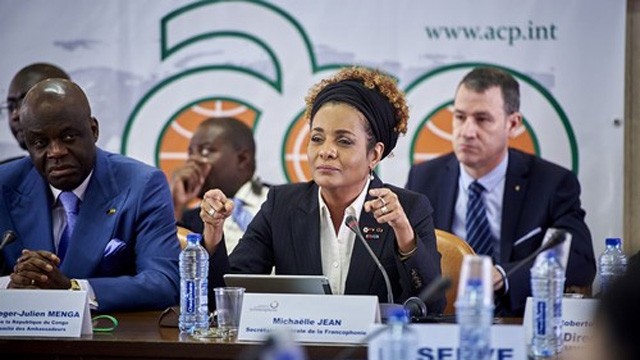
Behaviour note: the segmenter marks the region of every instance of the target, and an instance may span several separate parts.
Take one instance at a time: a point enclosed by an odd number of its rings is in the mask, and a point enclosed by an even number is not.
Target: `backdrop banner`
[[[344,66],[355,64],[379,69],[396,77],[409,98],[411,119],[408,133],[399,142],[394,154],[377,168],[384,181],[403,186],[411,164],[451,151],[451,106],[456,87],[463,75],[477,65],[495,65],[510,71],[521,84],[523,124],[511,146],[536,154],[576,172],[582,184],[582,198],[597,253],[602,250],[605,237],[622,235],[625,0],[581,1],[495,0],[476,1],[462,0],[353,1],[337,0],[312,1],[284,0],[270,2],[250,1],[125,1],[26,0],[0,2],[0,46],[5,50],[0,60],[0,90],[4,98],[14,73],[27,64],[44,61],[62,66],[86,91],[100,126],[99,145],[110,151],[119,152],[161,168],[168,174],[186,159],[188,141],[200,121],[213,116],[234,116],[252,126],[257,142],[258,174],[270,184],[305,181],[310,178],[306,153],[309,126],[303,118],[304,97],[310,86]],[[0,152],[2,159],[22,154],[6,125],[0,136]]]

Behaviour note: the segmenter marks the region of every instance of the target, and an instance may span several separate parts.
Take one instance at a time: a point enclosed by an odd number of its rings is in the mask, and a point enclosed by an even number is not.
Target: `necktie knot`
[[[484,186],[482,186],[477,180],[475,181],[474,181],[470,184],[468,190],[469,188],[470,195],[480,196],[485,189]]]
[[[59,196],[60,201],[67,214],[72,214],[77,215],[79,210],[79,200],[77,196],[73,192],[67,191],[63,191]]]

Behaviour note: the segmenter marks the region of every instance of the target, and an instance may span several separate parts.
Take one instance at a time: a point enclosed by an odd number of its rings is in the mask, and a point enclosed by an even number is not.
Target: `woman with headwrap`
[[[379,296],[380,302],[387,302],[387,292],[382,276],[364,246],[344,223],[349,214],[358,219],[360,229],[389,274],[394,302],[399,303],[417,294],[440,274],[440,256],[436,249],[431,205],[426,197],[382,182],[372,170],[394,149],[400,133],[405,133],[408,117],[408,108],[403,94],[387,75],[361,68],[342,69],[332,77],[322,81],[311,89],[306,99],[310,130],[310,140],[307,151],[313,178],[310,182],[272,187],[267,199],[233,252],[227,258],[222,239],[223,220],[232,213],[233,203],[220,191],[215,189],[205,193],[200,215],[205,224],[204,243],[210,254],[210,285],[222,285],[222,274],[229,272],[268,274],[274,265],[276,274],[289,275],[327,275],[333,294],[370,294]],[[430,312],[440,312],[445,304],[443,296],[427,304]]]

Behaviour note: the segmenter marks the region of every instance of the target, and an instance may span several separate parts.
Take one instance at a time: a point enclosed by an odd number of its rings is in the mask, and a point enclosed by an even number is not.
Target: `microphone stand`
[[[364,246],[371,257],[382,274],[385,284],[387,292],[387,302],[391,304],[394,302],[393,297],[392,289],[388,275],[385,269],[365,239],[359,228],[357,219],[353,215],[348,215],[345,221],[345,224],[356,236]]]

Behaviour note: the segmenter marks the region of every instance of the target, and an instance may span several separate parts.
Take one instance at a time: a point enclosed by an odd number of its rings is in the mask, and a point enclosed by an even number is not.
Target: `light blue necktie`
[[[244,207],[244,203],[241,199],[233,198],[234,208],[232,214],[232,219],[239,227],[243,232],[246,230],[253,217],[253,215]]]
[[[66,213],[67,223],[62,233],[58,247],[58,257],[63,260],[67,250],[68,244],[74,230],[78,214],[80,201],[76,195],[73,192],[65,191],[59,195],[59,199]]]
[[[466,218],[466,223],[467,241],[477,254],[493,256],[493,237],[491,233],[490,226],[487,217],[486,208],[482,196],[482,192],[486,189],[476,181],[469,185],[468,194],[468,198]]]

